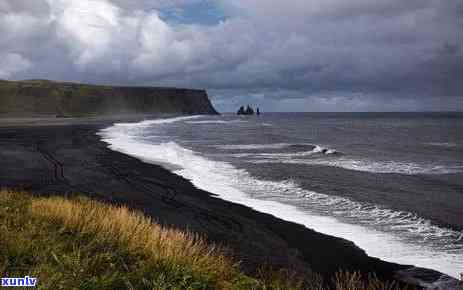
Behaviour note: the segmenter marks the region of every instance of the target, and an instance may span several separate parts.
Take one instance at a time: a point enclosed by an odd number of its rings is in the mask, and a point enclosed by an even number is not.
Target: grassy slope
[[[33,198],[28,195],[6,191],[0,191],[0,277],[16,277],[27,276],[38,277],[39,289],[246,289],[297,289],[302,288],[301,280],[290,276],[263,271],[258,279],[252,278],[240,272],[238,265],[222,254],[220,250],[208,244],[201,238],[196,235],[162,227],[139,212],[134,212],[124,207],[117,207],[104,204],[84,198],[70,200],[58,197],[48,198]],[[358,274],[340,273],[333,280],[333,286],[338,289],[397,289],[394,285],[382,283],[376,279],[370,279],[366,285]],[[311,274],[305,281],[305,289],[322,289],[320,277]]]
[[[0,80],[0,115],[20,116],[53,115],[64,117],[73,117],[129,113],[187,113],[191,114],[208,113],[216,113],[209,100],[205,91],[173,88],[103,86],[42,80],[22,81],[6,81]]]

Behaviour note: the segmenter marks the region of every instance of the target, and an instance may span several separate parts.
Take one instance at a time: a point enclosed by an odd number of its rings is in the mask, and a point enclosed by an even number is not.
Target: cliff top
[[[32,80],[14,81],[0,80],[0,115],[28,117],[40,115],[74,117],[94,115],[134,114],[147,113],[196,114],[217,114],[210,101],[205,90],[197,89],[138,86],[120,86],[98,85],[37,79]]]
[[[149,89],[172,90],[177,90],[200,91],[205,91],[205,89],[191,88],[174,87],[152,86],[142,86],[136,85],[132,86],[124,85],[114,85],[96,84],[76,82],[64,81],[60,81],[44,79],[33,79],[21,80],[17,81],[0,79],[0,86],[7,85],[20,85],[24,86],[45,87],[55,86],[76,87],[82,87],[105,88],[121,88],[132,89],[136,88],[141,89]]]

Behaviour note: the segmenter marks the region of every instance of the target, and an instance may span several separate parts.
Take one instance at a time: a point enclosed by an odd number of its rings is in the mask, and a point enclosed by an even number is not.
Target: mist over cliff
[[[217,114],[209,99],[206,90],[152,87],[127,87],[105,86],[50,81],[46,80],[14,81],[8,81],[0,80],[0,116],[24,117],[45,116],[73,117],[97,115],[167,113],[177,114]]]

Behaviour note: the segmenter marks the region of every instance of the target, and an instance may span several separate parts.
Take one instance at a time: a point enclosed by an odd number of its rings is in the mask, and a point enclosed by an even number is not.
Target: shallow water
[[[176,173],[190,179],[198,187],[217,194],[221,198],[246,205],[289,221],[297,222],[323,233],[345,238],[354,242],[370,255],[389,261],[432,268],[456,277],[463,271],[463,235],[458,217],[463,217],[463,195],[461,182],[463,175],[463,123],[463,114],[269,114],[260,117],[214,116],[197,116],[148,121],[135,124],[117,124],[101,132],[112,149],[128,154],[149,162],[170,164]]]

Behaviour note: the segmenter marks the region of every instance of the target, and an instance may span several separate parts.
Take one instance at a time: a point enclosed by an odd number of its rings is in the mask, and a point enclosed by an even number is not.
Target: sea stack
[[[247,105],[246,108],[243,106],[240,107],[237,113],[239,115],[254,115],[255,113],[253,108],[249,105]]]

